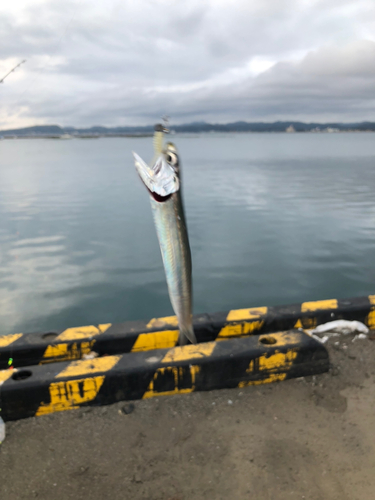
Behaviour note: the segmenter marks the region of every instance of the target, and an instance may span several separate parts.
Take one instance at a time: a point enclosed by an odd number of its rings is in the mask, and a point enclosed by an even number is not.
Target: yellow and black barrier
[[[271,334],[250,336],[246,338],[229,340],[225,342],[210,342],[192,345],[102,357],[89,360],[55,363],[0,371],[0,416],[5,420],[13,420],[87,406],[105,405],[125,400],[134,400],[166,395],[181,394],[225,388],[243,387],[321,373],[329,369],[328,353],[322,344],[301,331],[293,330]]]
[[[131,352],[138,352],[172,347],[176,346],[178,338],[178,326],[176,316],[162,318],[156,318],[149,321],[134,321],[117,324],[100,324],[67,329],[63,331],[30,333],[26,334],[20,333],[0,336],[0,369],[5,369],[10,366],[17,367],[61,361],[76,360],[93,350],[100,356]],[[210,314],[194,315],[194,329],[199,343],[245,337],[262,333],[269,333],[297,328],[308,329],[335,319],[357,320],[363,322],[370,328],[375,328],[375,294],[370,296],[347,299],[335,299],[307,302],[300,304],[284,306],[249,308]]]

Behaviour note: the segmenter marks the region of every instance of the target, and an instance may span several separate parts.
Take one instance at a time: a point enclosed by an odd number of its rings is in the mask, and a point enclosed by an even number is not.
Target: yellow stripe
[[[57,361],[67,361],[71,360],[80,359],[82,355],[90,353],[95,342],[95,340],[91,341],[85,341],[78,344],[76,343],[70,344],[64,343],[53,345],[48,345],[43,355],[43,358],[40,363],[41,364]]]
[[[111,325],[112,327],[112,324],[110,323],[106,324],[99,324],[98,327],[101,333],[103,333],[107,330],[108,330]]]
[[[189,367],[171,367],[159,368],[155,373],[152,381],[151,381],[147,390],[143,395],[143,399],[149,398],[157,396],[162,396],[178,394],[185,394],[193,392],[195,389],[195,384],[196,376],[200,370],[199,366],[190,365]],[[167,376],[170,375],[174,381],[174,389],[167,391],[159,392],[155,391],[155,384],[158,378]],[[191,378],[191,387],[180,389],[178,386],[180,381],[186,374],[186,369],[189,369],[190,374]]]
[[[262,335],[258,338],[258,343],[264,347],[270,347],[290,345],[297,345],[300,343],[302,334],[298,332],[287,331],[285,332],[279,332]],[[262,339],[270,337],[277,341],[273,344],[263,344]]]
[[[170,348],[176,346],[178,340],[179,332],[178,330],[168,330],[164,331],[151,333],[143,333],[138,336],[136,341],[134,345],[131,350],[131,352],[144,351],[157,349],[164,348]]]
[[[37,416],[43,415],[59,411],[70,410],[78,408],[82,404],[91,401],[96,397],[104,381],[105,376],[95,376],[97,377],[87,378],[69,381],[53,383],[49,385],[50,403],[42,403],[37,410],[36,415]]]
[[[151,319],[147,325],[147,328],[151,329],[152,328],[163,328],[167,326],[171,326],[178,327],[178,320],[176,316],[171,316],[169,317],[155,318]]]
[[[21,333],[17,333],[19,334],[13,334],[2,336],[0,336],[0,348],[2,347],[6,347],[14,342],[21,337],[22,337],[23,334]]]
[[[216,340],[218,341],[233,337],[238,337],[247,335],[251,334],[255,331],[257,331],[261,329],[265,321],[254,321],[250,323],[245,323],[231,324],[224,326],[220,331]]]
[[[267,314],[268,308],[266,307],[259,307],[257,308],[253,308],[233,310],[229,311],[227,316],[226,321],[243,321],[255,319],[259,318]]]
[[[269,377],[262,380],[252,381],[241,381],[237,387],[241,388],[249,386],[253,386],[280,381],[282,381],[286,379],[287,373],[279,373],[277,374],[271,374]]]
[[[10,369],[6,369],[8,370],[1,370],[0,373],[0,386],[7,380],[11,377],[14,372],[18,370]]]
[[[215,342],[209,342],[195,345],[178,346],[172,349],[167,352],[162,361],[162,363],[174,362],[207,357],[211,355],[215,347]]]
[[[59,341],[64,341],[77,340],[87,338],[98,335],[102,332],[98,328],[93,325],[86,326],[71,328],[67,329],[54,339],[54,342]]]
[[[370,295],[368,296],[369,300],[369,301],[371,305],[375,305],[375,295]]]
[[[304,318],[300,318],[297,322],[295,326],[295,328],[310,329],[315,328],[317,325],[317,318],[315,317],[311,318],[305,317]]]
[[[268,377],[259,381],[241,381],[237,387],[245,387],[251,385],[256,385],[264,383],[269,383],[284,380],[293,364],[293,362],[297,356],[298,352],[294,350],[290,350],[285,353],[276,352],[276,353],[268,357],[264,355],[250,362],[249,366],[246,372],[250,374],[277,371],[283,369],[284,373],[270,373]]]
[[[336,309],[338,308],[338,304],[336,299],[330,299],[326,300],[317,301],[309,302],[305,302],[301,304],[301,312],[307,312],[325,309]]]
[[[371,310],[373,311],[370,311],[367,317],[367,321],[366,322],[367,326],[371,329],[375,329],[375,310]]]
[[[121,358],[121,355],[117,356],[107,356],[90,360],[76,361],[71,363],[63,370],[56,376],[56,378],[67,377],[72,377],[89,374],[101,372],[105,372],[113,368]]]
[[[298,353],[293,350],[289,350],[285,353],[276,353],[268,357],[264,356],[260,356],[258,359],[258,366],[260,372],[265,371],[279,370],[281,368],[288,371],[291,367],[295,358],[296,358]]]

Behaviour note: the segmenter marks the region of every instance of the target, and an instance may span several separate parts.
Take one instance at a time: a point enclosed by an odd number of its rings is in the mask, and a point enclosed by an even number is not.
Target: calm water
[[[356,296],[375,292],[375,134],[266,134],[174,136],[183,164],[185,203],[193,257],[194,312],[208,312],[254,306],[284,304],[308,300]],[[61,329],[66,327],[172,315],[147,193],[136,175],[131,154],[133,149],[146,159],[152,156],[152,138],[108,138],[93,140],[5,140],[0,142],[0,283],[1,333]]]

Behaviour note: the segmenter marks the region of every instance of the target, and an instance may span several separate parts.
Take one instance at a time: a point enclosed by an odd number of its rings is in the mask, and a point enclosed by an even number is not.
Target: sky
[[[0,129],[49,124],[82,127],[98,125],[119,126],[154,124],[163,115],[169,115],[171,124],[205,121],[222,123],[240,120],[259,121],[293,120],[327,122],[375,121],[375,0],[63,0],[11,0],[0,4],[0,78],[25,58],[27,62],[8,76],[0,86]]]

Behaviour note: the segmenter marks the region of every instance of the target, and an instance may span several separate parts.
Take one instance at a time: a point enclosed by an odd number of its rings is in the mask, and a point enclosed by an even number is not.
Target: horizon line
[[[353,125],[365,125],[363,124],[375,125],[375,121],[363,120],[365,121],[353,121],[349,122],[343,121],[329,121],[325,122],[315,121],[286,120],[264,121],[257,121],[235,120],[237,121],[221,122],[196,121],[170,125],[169,128],[171,129],[189,126],[197,126],[201,125],[219,127],[240,124],[253,125],[262,124],[266,125],[285,124],[293,125],[291,124],[312,125],[318,125],[327,126],[335,124],[336,125],[346,126]],[[0,133],[39,128],[57,127],[61,129],[72,129],[76,130],[85,129],[87,130],[96,128],[115,129],[144,129],[153,128],[156,124],[138,125],[114,125],[110,126],[106,125],[94,125],[86,126],[60,125],[56,124],[31,125],[23,127],[0,129]]]

